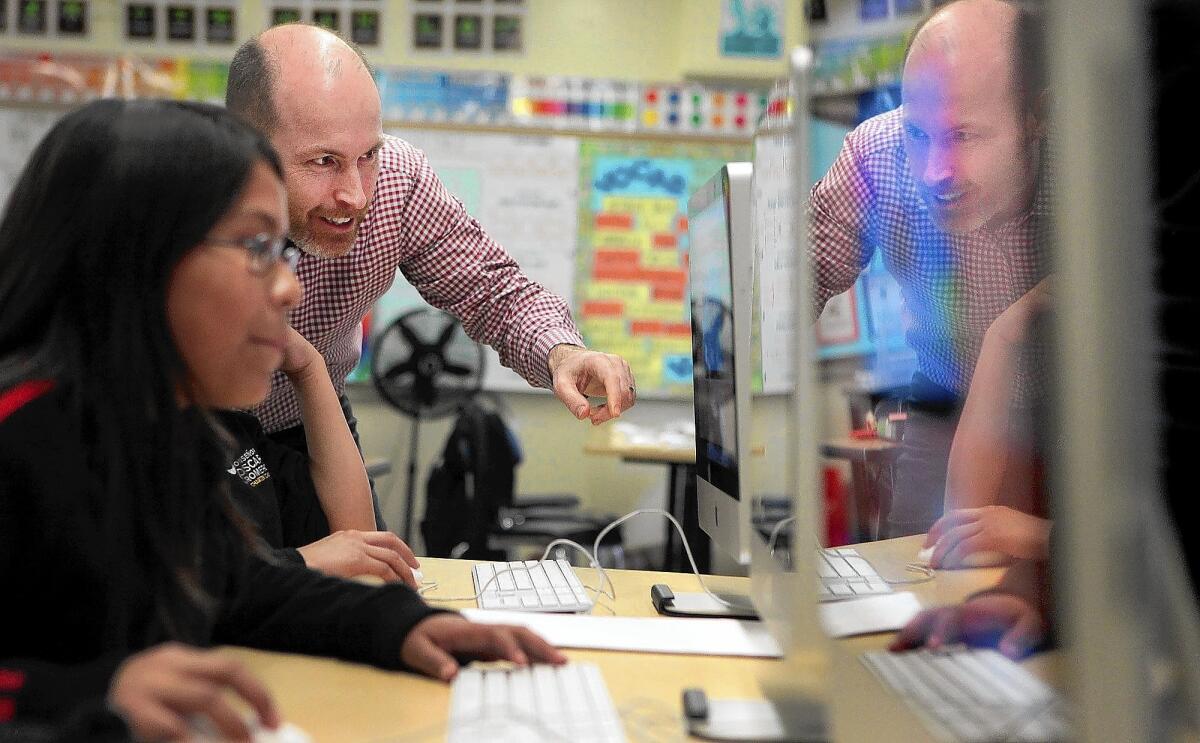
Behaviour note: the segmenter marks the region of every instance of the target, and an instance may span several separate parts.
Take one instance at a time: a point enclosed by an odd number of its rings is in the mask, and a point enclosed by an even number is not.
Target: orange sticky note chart
[[[629,213],[599,212],[595,217],[595,229],[600,230],[612,230],[629,231],[634,228],[634,215]]]

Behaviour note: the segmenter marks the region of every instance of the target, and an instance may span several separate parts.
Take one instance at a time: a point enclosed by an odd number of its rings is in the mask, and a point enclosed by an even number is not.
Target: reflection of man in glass
[[[868,120],[848,135],[836,162],[811,191],[810,258],[814,264],[817,314],[829,298],[849,288],[877,250],[900,285],[913,322],[907,337],[919,360],[911,386],[903,454],[898,461],[889,536],[924,532],[941,513],[947,460],[959,406],[968,389],[985,331],[996,317],[1043,278],[1048,268],[1041,252],[1042,234],[1049,224],[1050,179],[1043,154],[1045,97],[1038,32],[1040,21],[1025,6],[1003,0],[954,0],[917,27],[905,59],[900,108]],[[1014,396],[1017,402],[1025,398],[1028,381],[1022,376]]]

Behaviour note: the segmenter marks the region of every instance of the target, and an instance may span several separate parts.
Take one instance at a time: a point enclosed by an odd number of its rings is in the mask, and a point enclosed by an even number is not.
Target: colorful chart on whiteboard
[[[594,140],[581,142],[579,161],[579,237],[576,250],[575,314],[577,323],[589,347],[627,358],[637,381],[640,395],[690,395],[692,374],[690,318],[686,300],[688,271],[687,201],[691,193],[725,163],[748,158],[749,146],[688,143],[662,143]]]

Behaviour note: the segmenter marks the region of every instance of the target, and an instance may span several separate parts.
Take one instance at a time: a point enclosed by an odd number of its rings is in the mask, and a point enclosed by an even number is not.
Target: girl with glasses
[[[204,717],[223,737],[246,738],[248,726],[219,691],[228,689],[244,699],[268,728],[279,722],[269,695],[246,671],[201,648],[222,643],[322,655],[453,678],[457,653],[526,662],[565,660],[557,651],[526,630],[480,626],[429,607],[405,584],[367,587],[273,560],[229,497],[229,438],[211,411],[252,406],[268,395],[271,375],[289,354],[288,311],[300,301],[301,289],[283,260],[287,210],[278,159],[264,139],[218,107],[162,101],[96,101],[66,116],[36,149],[14,189],[0,225],[0,592],[0,724],[56,723],[80,709],[113,710],[138,739],[177,739],[189,735],[190,721]]]

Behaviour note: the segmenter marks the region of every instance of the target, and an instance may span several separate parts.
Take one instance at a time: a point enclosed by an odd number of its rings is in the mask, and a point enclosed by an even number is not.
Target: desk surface
[[[227,647],[225,651],[243,660],[275,694],[284,718],[308,731],[316,741],[443,741],[450,687],[416,676],[337,661]],[[565,652],[572,660],[594,662],[601,668],[614,701],[626,720],[629,739],[670,739],[679,724],[681,691],[698,685],[713,697],[762,697],[759,681],[779,661],[752,659],[570,650]],[[881,688],[852,655],[885,646],[890,635],[882,634],[834,641],[830,679],[840,694],[862,699],[865,710],[852,724],[875,734],[864,738],[861,730],[838,730],[839,739],[861,740],[887,729],[889,740],[925,740],[928,736],[917,720]],[[668,582],[677,590],[699,590],[695,577],[689,574],[609,570],[617,590],[616,613],[623,616],[654,616],[648,590],[653,583]],[[927,606],[953,603],[999,579],[1001,569],[940,571],[934,581],[906,586]],[[920,545],[920,536],[859,545],[858,549],[886,578],[907,578],[903,565],[912,560]],[[472,591],[467,561],[423,559],[423,576],[441,585],[426,597],[437,605],[437,595],[470,595]],[[715,577],[708,582],[715,589],[749,590],[746,578]],[[578,569],[584,583],[595,585],[595,571]],[[630,722],[634,719],[659,721],[656,726],[639,728]],[[1034,660],[1034,671],[1046,676],[1043,660]],[[449,607],[473,606],[473,602],[454,602]],[[657,733],[653,736],[638,734],[643,728]]]

